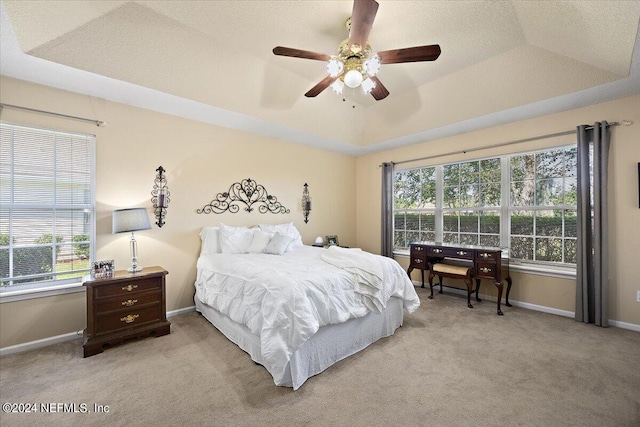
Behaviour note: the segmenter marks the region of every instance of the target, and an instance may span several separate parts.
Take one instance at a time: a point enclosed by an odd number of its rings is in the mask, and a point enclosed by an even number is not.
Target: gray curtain
[[[602,121],[590,126],[582,125],[577,128],[578,139],[577,152],[578,165],[577,178],[577,276],[575,320],[587,323],[592,323],[604,327],[608,326],[608,279],[609,275],[608,260],[607,193],[608,157],[610,141],[610,132],[608,122]]]
[[[382,208],[381,239],[381,255],[388,257],[393,257],[393,169],[394,171],[393,163],[382,163]]]

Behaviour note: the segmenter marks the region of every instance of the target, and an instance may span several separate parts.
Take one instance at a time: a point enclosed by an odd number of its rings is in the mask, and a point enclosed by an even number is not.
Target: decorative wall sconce
[[[165,224],[164,218],[166,217],[168,207],[170,200],[170,192],[169,192],[166,180],[164,167],[160,166],[156,170],[157,174],[155,178],[153,189],[151,193],[152,195],[151,201],[154,209],[154,214],[157,220],[155,224],[161,227]]]
[[[308,184],[306,182],[304,185],[302,200],[301,205],[303,211],[304,217],[304,222],[308,224],[308,217],[311,210],[311,198],[309,194],[308,188]]]

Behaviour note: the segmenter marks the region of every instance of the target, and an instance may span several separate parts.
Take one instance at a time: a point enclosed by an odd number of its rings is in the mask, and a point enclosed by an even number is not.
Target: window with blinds
[[[81,280],[82,276],[88,273],[93,252],[94,232],[94,206],[95,136],[67,133],[4,123],[0,123],[0,291],[49,286]]]

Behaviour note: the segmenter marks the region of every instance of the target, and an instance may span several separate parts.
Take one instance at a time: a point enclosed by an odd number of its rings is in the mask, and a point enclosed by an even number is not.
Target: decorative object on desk
[[[232,184],[227,192],[219,193],[216,198],[202,208],[195,211],[199,214],[207,214],[212,213],[221,214],[226,212],[235,213],[239,212],[240,208],[240,203],[246,204],[245,211],[250,212],[254,210],[253,205],[257,203],[259,212],[263,214],[269,212],[275,214],[286,214],[291,212],[279,202],[275,196],[269,194],[265,188],[250,178]]]
[[[137,244],[134,232],[138,231],[151,229],[149,217],[145,208],[130,208],[126,209],[113,210],[112,227],[113,234],[127,232],[131,232],[130,248],[132,261],[132,266],[126,270],[134,273],[143,270],[143,268],[137,264]]]
[[[338,236],[334,235],[328,235],[327,237],[326,235],[327,244],[330,246],[339,245],[338,240]]]
[[[156,170],[157,173],[154,182],[151,201],[154,209],[154,214],[157,220],[156,225],[161,228],[165,223],[164,219],[167,215],[167,211],[170,200],[170,193],[168,189],[165,172],[166,172],[162,166],[159,166]]]
[[[320,236],[318,236],[315,241],[315,245],[318,246],[322,246],[324,245],[324,241],[322,237]]]
[[[91,274],[91,279],[103,279],[112,278],[115,270],[114,267],[114,260],[106,260],[102,261],[96,261],[92,263]]]
[[[304,222],[308,224],[308,217],[311,210],[311,198],[309,194],[308,188],[308,184],[306,182],[304,185],[302,200],[301,205],[303,211],[304,217]]]

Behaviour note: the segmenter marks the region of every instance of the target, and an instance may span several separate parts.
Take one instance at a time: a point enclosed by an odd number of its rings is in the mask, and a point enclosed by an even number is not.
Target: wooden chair
[[[473,267],[469,267],[454,265],[441,262],[430,264],[429,269],[430,271],[428,279],[431,293],[430,294],[429,299],[433,299],[433,279],[436,275],[439,277],[440,293],[442,293],[443,281],[443,277],[464,280],[467,287],[468,305],[469,308],[473,308],[471,301],[471,295],[473,291],[473,283],[472,279],[473,275]]]

